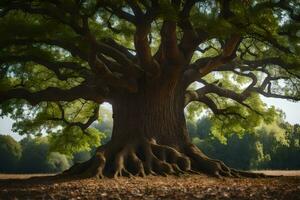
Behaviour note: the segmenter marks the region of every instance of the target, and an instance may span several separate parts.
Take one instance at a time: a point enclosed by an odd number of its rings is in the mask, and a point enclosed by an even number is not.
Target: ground
[[[99,180],[95,179],[73,180],[54,180],[44,177],[32,180],[27,180],[31,175],[8,175],[4,174],[0,175],[0,199],[79,199],[178,199],[182,200],[187,199],[270,199],[274,200],[278,199],[300,200],[300,171],[285,171],[281,172],[267,171],[266,173],[276,175],[281,174],[285,175],[284,177],[251,179],[247,178],[229,178],[221,179],[209,177],[202,175],[187,175],[180,177],[171,176],[165,177],[155,176],[151,176],[144,178],[128,178],[106,179]]]

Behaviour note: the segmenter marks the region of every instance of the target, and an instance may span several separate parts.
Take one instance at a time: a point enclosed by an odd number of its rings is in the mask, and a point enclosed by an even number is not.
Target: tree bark
[[[131,93],[117,94],[112,101],[114,125],[111,141],[103,146],[99,147],[94,157],[87,162],[75,165],[64,173],[66,175],[79,175],[85,177],[107,177],[130,176],[136,175],[143,176],[151,174],[156,175],[180,174],[185,173],[198,173],[203,172],[217,177],[224,176],[233,176],[237,177],[243,175],[251,176],[254,174],[233,170],[226,166],[223,162],[209,158],[200,151],[196,146],[191,143],[189,139],[184,116],[184,88],[176,82],[169,81],[167,82],[160,82],[139,88],[139,93]]]
[[[111,143],[117,143],[120,141],[129,140],[139,138],[153,139],[158,143],[171,146],[177,148],[181,148],[188,140],[188,135],[185,122],[184,113],[184,92],[177,87],[164,87],[154,86],[143,89],[138,93],[117,96],[113,103],[113,113],[114,125]]]

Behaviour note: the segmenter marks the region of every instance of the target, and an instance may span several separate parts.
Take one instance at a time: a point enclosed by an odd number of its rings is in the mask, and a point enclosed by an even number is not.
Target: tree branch
[[[119,18],[127,21],[133,23],[131,24],[136,24],[136,20],[135,16],[129,13],[122,10],[122,7],[118,7],[117,5],[112,2],[108,0],[98,0],[97,3],[96,7],[98,8],[101,7],[105,9],[107,11],[115,15]]]
[[[222,115],[226,116],[231,115],[236,116],[241,118],[246,119],[245,117],[238,113],[228,110],[228,108],[220,109],[218,107],[213,100],[212,100],[208,97],[204,95],[199,98],[198,97],[198,101],[202,102],[203,103],[210,108],[211,111],[216,115]]]
[[[129,52],[127,48],[118,43],[114,40],[111,38],[105,38],[101,40],[101,42],[117,50],[123,54],[129,59],[130,59],[133,63],[135,59],[136,61],[136,56]]]
[[[85,123],[77,122],[71,122],[67,120],[65,115],[65,111],[63,107],[60,103],[57,103],[57,107],[58,106],[61,113],[61,117],[59,118],[51,118],[47,120],[62,121],[69,126],[76,126],[80,128],[84,133],[86,133],[85,131],[92,123],[98,119],[99,115],[99,105],[96,106],[93,113],[88,119]]]
[[[142,68],[141,70],[138,65],[137,65],[122,52],[125,50],[121,51],[117,50],[121,48],[121,46],[117,46],[118,49],[115,48],[111,46],[106,43],[97,42],[96,47],[97,48],[96,51],[108,56],[112,58],[117,61],[120,65],[126,67],[128,70],[129,71],[136,75],[142,72]],[[115,46],[118,44],[114,43],[113,42],[113,46]],[[113,41],[109,42],[112,43],[112,42]]]
[[[236,35],[234,34],[227,40],[223,48],[222,54],[218,56],[201,58],[196,61],[187,68],[185,72],[185,79],[187,83],[187,85],[192,82],[196,80],[198,78],[202,77],[206,75],[217,68],[232,60],[236,57],[236,52],[239,45],[241,41],[241,39],[240,35]]]
[[[60,69],[65,68],[73,70],[79,73],[83,78],[87,78],[91,75],[89,71],[84,68],[79,64],[75,62],[58,62],[49,60],[40,56],[34,55],[23,55],[17,56],[13,55],[9,55],[1,56],[0,59],[0,64],[5,63],[9,63],[16,62],[20,63],[21,62],[34,62],[41,65],[54,72],[58,78],[62,80],[67,80],[65,79],[69,78],[61,74]]]
[[[75,45],[72,43],[65,41],[57,39],[37,39],[27,38],[25,39],[20,39],[8,40],[4,40],[0,42],[0,47],[6,47],[10,45],[24,45],[41,44],[52,45],[65,49],[65,50],[70,52],[73,56],[77,56],[83,60],[87,60],[88,55],[87,54],[87,53],[83,51]]]
[[[205,86],[195,91],[187,91],[186,95],[185,96],[185,105],[186,105],[192,101],[197,101],[197,100],[202,98],[207,94],[212,93],[217,94],[217,95],[222,97],[229,98],[250,109],[254,111],[250,106],[244,103],[245,100],[250,96],[254,89],[254,87],[257,83],[257,78],[254,74],[250,72],[246,74],[237,72],[240,75],[249,77],[252,81],[241,93],[237,93],[231,90],[224,88],[219,87],[213,84],[208,83],[203,80],[198,80]]]
[[[23,99],[27,100],[30,104],[35,105],[43,101],[72,101],[81,98],[88,100],[94,101],[95,102],[102,103],[104,100],[104,96],[107,96],[106,91],[100,88],[97,88],[80,85],[67,90],[51,87],[48,88],[44,90],[32,93],[26,89],[22,88],[17,89],[13,89],[6,91],[1,91],[0,94],[0,103],[2,103],[8,100],[13,99]],[[101,96],[101,92],[103,93]]]
[[[180,42],[179,47],[180,49],[183,53],[187,61],[190,61],[194,52],[201,42],[205,41],[208,37],[208,35],[204,30],[200,29],[195,30],[189,18],[190,18],[190,14],[191,10],[194,6],[200,0],[188,0],[190,1],[185,1],[185,3],[181,12],[180,11],[178,26],[182,29],[183,33],[183,36]]]
[[[7,11],[4,13],[8,13],[11,10],[18,10],[18,9],[28,13],[34,14],[38,14],[50,17],[55,20],[70,27],[77,33],[81,35],[85,34],[85,28],[79,25],[79,24],[83,21],[79,22],[79,19],[83,20],[81,17],[80,13],[73,13],[75,12],[69,13],[65,12],[65,9],[58,8],[56,4],[55,4],[45,1],[44,4],[35,4],[34,8],[32,2],[16,1],[14,1],[5,6],[4,9]],[[71,15],[72,13],[72,17],[68,17]]]
[[[182,55],[178,47],[177,42],[176,23],[175,21],[165,20],[163,23],[160,34],[161,36],[161,43],[157,53],[156,53],[155,57],[157,61],[161,64],[163,64],[170,61],[174,64],[181,63],[182,61]]]

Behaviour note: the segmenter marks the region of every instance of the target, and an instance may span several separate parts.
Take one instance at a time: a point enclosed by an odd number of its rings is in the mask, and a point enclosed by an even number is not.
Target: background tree
[[[252,132],[247,131],[243,134],[236,133],[232,133],[226,136],[224,141],[224,137],[218,135],[214,135],[212,131],[213,124],[211,122],[211,117],[205,116],[193,122],[190,121],[188,124],[194,124],[194,135],[190,135],[192,140],[206,155],[222,160],[227,164],[238,169],[248,170],[263,169],[299,169],[300,160],[299,155],[300,146],[298,144],[299,138],[298,129],[299,125],[292,126],[283,120],[282,116],[279,115],[273,123],[269,124],[263,123]]]
[[[201,102],[190,105],[188,109],[212,112],[215,116],[212,121],[214,134],[224,135],[233,132],[244,133],[247,128],[254,128],[263,121],[271,122],[276,110],[267,108],[259,98],[259,94],[270,97],[299,100],[299,7],[298,0],[260,1],[212,0],[146,0],[140,1],[94,0],[90,1],[64,0],[39,1],[17,0],[3,0],[0,4],[0,47],[1,76],[0,89],[1,115],[10,114],[12,118],[16,119],[15,130],[21,133],[52,133],[54,146],[63,151],[62,147],[66,146],[66,152],[74,152],[99,143],[101,135],[91,125],[99,116],[99,103],[108,102],[112,104],[114,124],[111,140],[106,144],[98,148],[93,158],[68,170],[65,174],[79,174],[84,176],[113,177],[124,175],[167,174],[191,172],[203,172],[217,176],[228,176],[251,175],[245,172],[233,170],[220,161],[209,158],[190,142],[185,124],[184,107],[193,101]],[[197,88],[188,86],[197,80]]]
[[[22,153],[21,145],[17,142],[10,136],[6,135],[0,135],[0,160],[1,158],[0,172],[15,172],[17,168],[17,165]]]
[[[288,170],[295,169],[299,169],[300,165],[299,152],[300,154],[300,142],[299,144],[300,138],[300,133],[299,124],[292,126],[286,123],[284,126],[289,130],[288,132],[289,134],[287,135],[288,147],[282,145],[278,145],[276,149],[274,149],[276,150],[271,152],[271,160],[268,166],[269,168],[280,169],[290,169]]]
[[[33,139],[30,137],[26,137],[20,141],[23,150],[22,155],[19,161],[18,166],[18,172],[25,173],[51,173],[60,172],[69,168],[70,166],[68,158],[64,155],[57,152],[49,152],[49,145],[48,141],[46,137]]]

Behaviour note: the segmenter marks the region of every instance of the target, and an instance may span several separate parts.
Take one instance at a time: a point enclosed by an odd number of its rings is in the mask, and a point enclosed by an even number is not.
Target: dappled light
[[[35,177],[27,180],[16,180],[9,186],[6,180],[0,181],[0,200],[3,187],[7,199],[14,191],[10,186],[14,184],[31,186],[37,190],[43,187],[47,195],[41,197],[39,192],[32,194],[32,198],[60,199],[65,198],[111,198],[104,192],[98,193],[82,185],[93,185],[105,188],[115,180],[127,180],[132,187],[136,187],[134,180],[169,181],[171,190],[175,176],[182,178],[185,191],[182,198],[164,195],[168,199],[224,199],[264,198],[269,199],[293,199],[300,188],[295,186],[300,181],[298,177],[282,178],[258,171],[265,169],[299,169],[299,125],[285,121],[283,108],[266,104],[266,98],[274,98],[294,102],[300,102],[300,4],[297,0],[84,0],[0,0],[0,116],[13,120],[12,131],[22,136],[19,142],[7,135],[0,137],[1,173],[47,173],[52,176]],[[194,179],[194,188],[209,187],[210,180],[230,184],[227,192],[214,186],[200,195],[192,189],[188,190],[186,185]],[[259,184],[265,186],[255,194],[246,192],[252,185],[256,190]],[[53,190],[58,184],[67,190],[63,196]],[[235,184],[243,184],[239,192],[231,187]],[[22,192],[17,189],[13,199],[22,197]],[[289,187],[288,192],[280,194],[275,192]],[[159,198],[156,187],[152,185],[155,189],[153,198]],[[49,181],[50,187],[42,186]],[[90,191],[85,197],[83,190]],[[125,196],[118,193],[117,199]],[[205,179],[208,183],[197,183]],[[63,182],[70,182],[66,188]],[[79,185],[75,191],[76,180]]]

